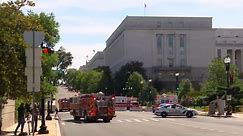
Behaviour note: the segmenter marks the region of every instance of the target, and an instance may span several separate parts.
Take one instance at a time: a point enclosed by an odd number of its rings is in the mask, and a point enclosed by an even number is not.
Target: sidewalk
[[[52,115],[52,120],[47,120],[45,121],[47,128],[48,131],[49,129],[49,134],[38,134],[38,132],[35,133],[35,135],[50,136],[61,136],[60,131],[58,120],[55,120],[53,116]],[[15,124],[3,130],[3,134],[1,135],[0,136],[14,136],[14,131],[17,125],[18,124]],[[28,132],[28,125],[29,124],[25,123],[24,130],[24,132]],[[38,131],[41,124],[41,120],[38,120],[38,125],[37,129]],[[20,127],[19,129],[17,135],[20,131]],[[31,128],[31,123],[30,125],[30,130]],[[32,132],[31,135],[32,136]]]
[[[232,117],[238,118],[242,118],[243,120],[243,113],[234,113],[233,112]],[[197,111],[199,116],[208,116],[208,112],[198,111]]]

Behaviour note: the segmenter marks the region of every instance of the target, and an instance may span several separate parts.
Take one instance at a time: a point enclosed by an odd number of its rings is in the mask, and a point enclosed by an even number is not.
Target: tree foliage
[[[24,97],[28,97],[28,94],[26,90],[26,78],[24,73],[25,65],[25,58],[24,49],[26,46],[23,39],[23,31],[32,29],[37,30],[41,30],[41,25],[28,16],[25,16],[20,9],[25,6],[34,6],[33,2],[25,0],[23,1],[18,0],[14,2],[9,2],[0,4],[0,19],[1,17],[0,24],[0,62],[0,97],[4,97],[8,98],[15,99],[22,96]]]
[[[152,106],[152,104],[154,104],[155,99],[157,94],[158,94],[157,90],[152,86],[151,85],[150,83],[145,82],[145,83],[142,90],[139,92],[139,100],[142,105]]]
[[[125,90],[127,95],[130,96],[138,97],[139,94],[141,90],[142,90],[145,83],[145,81],[142,76],[142,75],[137,72],[133,72],[129,77],[125,88],[127,89]]]
[[[126,88],[126,83],[128,79],[128,78],[133,72],[137,72],[142,75],[143,78],[146,79],[147,79],[146,74],[146,72],[144,68],[143,67],[143,63],[141,62],[136,61],[132,61],[121,67],[119,71],[115,73],[115,79],[114,77],[115,85],[115,89],[117,94],[121,94],[123,90],[122,90],[125,86]]]
[[[98,90],[102,90],[102,93],[103,91],[106,95],[110,95],[114,94],[114,84],[111,76],[111,72],[109,67],[107,66],[101,66],[94,69],[95,70],[99,72],[103,72],[102,77],[98,85]]]
[[[73,69],[67,71],[67,80],[66,80],[68,85],[71,86],[72,86],[73,89],[81,91],[79,92],[82,93],[96,93],[103,90],[99,90],[99,82],[101,81],[103,74],[103,72],[99,72],[94,70],[86,71],[84,72]]]
[[[215,58],[209,66],[209,70],[208,75],[209,75],[207,81],[203,84],[202,88],[202,92],[207,96],[207,101],[209,102],[215,99],[217,95],[222,96],[225,94],[227,86],[227,81],[226,74],[225,65],[222,59]],[[234,78],[233,84],[232,82],[230,85],[230,87],[235,87],[239,88],[239,93],[241,89],[242,91],[242,85],[238,77],[238,73],[236,68],[235,65],[230,64],[230,73]]]
[[[25,98],[29,97],[29,93],[27,93],[26,85],[25,66],[26,62],[25,61],[25,54],[24,52],[26,47],[29,47],[24,42],[23,35],[24,31],[45,31],[45,38],[46,42],[52,43],[53,45],[58,42],[59,38],[58,30],[58,26],[51,26],[47,22],[58,24],[54,19],[53,13],[50,17],[47,13],[36,14],[30,11],[26,16],[21,10],[22,8],[28,6],[33,6],[35,5],[32,1],[28,0],[17,0],[15,1],[3,2],[0,6],[0,18],[1,16],[0,25],[0,69],[0,97],[4,97],[8,98],[15,99],[20,97]],[[51,67],[48,63],[49,56],[47,56],[47,60],[43,64],[43,77],[46,78],[50,75],[46,75]],[[53,61],[52,57],[49,58]]]
[[[191,93],[193,91],[192,84],[190,80],[188,79],[184,80],[182,80],[179,85],[179,89],[178,96],[179,100],[183,99],[187,99],[186,98],[190,92]]]
[[[57,68],[57,70],[59,70],[63,71],[67,69],[67,67],[71,65],[72,63],[73,56],[72,56],[71,52],[66,52],[65,48],[62,47],[61,46],[57,52],[58,56],[58,61],[56,66]]]

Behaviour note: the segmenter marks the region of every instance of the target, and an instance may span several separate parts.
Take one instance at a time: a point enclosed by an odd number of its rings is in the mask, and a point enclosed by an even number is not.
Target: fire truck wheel
[[[87,114],[88,113],[84,112],[84,122],[89,122],[89,117],[88,119]]]
[[[109,118],[104,118],[103,121],[106,122],[110,122],[111,119]]]
[[[74,120],[80,120],[80,117],[76,116],[74,116]]]

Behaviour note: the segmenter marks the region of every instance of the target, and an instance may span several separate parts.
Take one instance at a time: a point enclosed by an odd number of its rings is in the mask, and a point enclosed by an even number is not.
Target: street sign
[[[37,47],[43,42],[44,38],[44,34],[43,32],[33,31],[25,31],[24,34],[24,39],[27,44],[31,46]]]
[[[42,68],[40,67],[35,67],[35,75],[33,80],[33,68],[31,67],[26,67],[25,70],[25,74],[27,77],[27,91],[29,92],[33,92],[33,86],[34,88],[34,92],[39,92],[40,90],[40,77],[42,74]]]
[[[26,67],[33,67],[33,48],[27,48],[25,49],[26,61]],[[35,62],[34,66],[37,67],[41,67],[41,61],[42,49],[40,48],[34,48],[35,52],[35,54],[34,59],[35,57],[34,64]]]
[[[232,95],[227,95],[226,98],[226,100],[230,101],[232,99]]]

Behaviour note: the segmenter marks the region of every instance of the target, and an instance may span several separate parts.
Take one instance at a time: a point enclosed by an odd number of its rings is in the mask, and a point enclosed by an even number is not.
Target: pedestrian
[[[21,130],[19,135],[22,135],[23,133],[24,126],[25,122],[25,112],[24,103],[21,103],[17,110],[18,112],[18,124],[15,130],[14,135],[17,135],[17,131],[21,125]]]
[[[56,106],[55,111],[55,115],[54,116],[56,120],[58,117],[58,110]]]
[[[38,118],[39,111],[37,107],[37,106],[36,102],[33,106],[32,113],[33,111],[33,119],[32,128],[32,132],[37,132]]]

